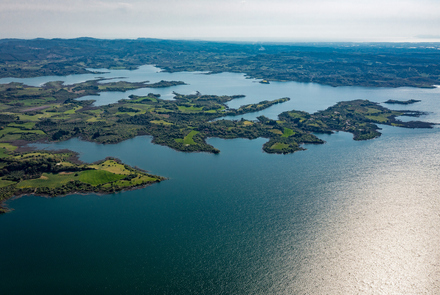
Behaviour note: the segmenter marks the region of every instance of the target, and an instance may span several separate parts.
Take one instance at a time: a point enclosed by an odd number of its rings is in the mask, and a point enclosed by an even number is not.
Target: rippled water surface
[[[151,137],[139,137],[114,145],[100,145],[73,139],[66,142],[38,146],[48,148],[68,148],[79,152],[82,160],[91,162],[113,155],[130,164],[170,179],[143,189],[108,195],[74,195],[58,198],[25,197],[7,202],[15,211],[0,216],[0,279],[2,294],[92,294],[101,293],[126,294],[440,294],[440,133],[438,128],[419,130],[382,126],[383,135],[377,139],[355,143],[350,134],[340,132],[332,135],[318,135],[327,142],[323,145],[306,145],[307,150],[289,155],[271,155],[261,152],[265,139],[237,140],[210,139],[209,143],[222,151],[219,155],[177,152],[168,148],[151,144]],[[388,99],[422,99],[419,104],[392,107],[431,111],[422,119],[440,123],[439,89],[375,89],[352,87],[335,88],[313,84],[289,83],[260,84],[239,74],[204,75],[199,73],[157,74],[154,67],[144,68],[159,75],[156,80],[183,80],[190,85],[160,90],[164,96],[173,91],[184,93],[199,92],[213,94],[247,94],[246,98],[231,102],[232,107],[261,100],[290,96],[292,100],[259,113],[274,117],[283,110],[294,109],[313,111],[325,108],[337,101],[361,98],[382,102]],[[124,73],[115,70],[114,77],[134,75],[131,79],[157,81],[135,71]]]

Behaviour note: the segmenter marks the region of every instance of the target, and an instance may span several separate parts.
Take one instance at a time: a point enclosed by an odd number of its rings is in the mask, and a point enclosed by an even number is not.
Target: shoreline
[[[0,201],[0,214],[7,213],[15,210],[13,208],[9,208],[9,206],[5,206],[5,202],[13,201],[20,198],[28,196],[33,196],[45,198],[49,199],[52,198],[60,198],[69,196],[74,195],[94,195],[101,196],[131,191],[142,189],[160,182],[164,180],[168,180],[168,177],[162,180],[144,184],[138,185],[128,188],[126,188],[112,192],[98,191],[99,192],[93,191],[81,191],[81,190],[69,192],[69,193],[58,195],[53,196],[45,193],[40,194],[32,193],[25,193],[15,194],[9,198]]]
[[[377,88],[396,88],[407,87],[421,89],[431,89],[440,88],[440,85],[435,84],[427,85],[397,84],[399,85],[374,85],[358,83],[334,83],[330,81],[326,82],[314,81],[313,80],[307,81],[303,79],[283,79],[264,77],[241,71],[227,70],[190,70],[186,69],[180,70],[181,69],[176,70],[163,66],[157,64],[147,63],[145,64],[141,64],[134,66],[129,69],[130,71],[137,70],[143,66],[153,66],[161,70],[159,72],[172,73],[194,73],[194,72],[206,75],[212,75],[224,73],[243,74],[248,79],[261,80],[257,83],[264,84],[270,84],[270,82],[287,82],[308,83],[319,84],[317,85],[336,87],[354,87]],[[95,74],[95,72],[90,71],[90,68],[84,68],[85,72],[76,72],[65,74],[54,73],[52,74],[30,75],[25,77],[11,76],[0,77],[0,79],[23,79],[36,78],[50,76],[65,77],[73,75]],[[137,82],[139,83],[143,83],[145,88],[152,88],[150,89],[182,85],[187,85],[184,81],[161,81],[154,83],[148,84],[150,81]],[[111,80],[117,79],[120,77],[103,78],[105,77],[98,77],[92,81]],[[164,86],[156,86],[156,84],[161,84],[161,82],[171,82],[172,84]],[[121,69],[114,69],[110,68],[101,68],[103,69],[116,71]],[[125,92],[130,89],[126,89],[124,90],[107,90],[110,91],[120,91]],[[97,72],[100,74],[104,74],[109,72]],[[98,94],[89,94],[92,95],[98,96],[101,94],[97,93]]]

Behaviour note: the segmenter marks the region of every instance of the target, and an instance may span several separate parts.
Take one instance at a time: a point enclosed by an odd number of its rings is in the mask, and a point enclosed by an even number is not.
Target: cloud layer
[[[311,0],[307,1],[287,0],[274,0],[270,1],[254,0],[200,0],[178,1],[174,0],[148,1],[131,0],[123,1],[101,0],[0,0],[0,38],[71,37],[87,36],[105,38],[135,38],[140,37],[225,40],[324,41],[414,41],[420,36],[440,36],[440,1],[424,0],[393,0],[389,1],[367,0],[350,1],[344,0]],[[420,38],[426,41],[430,39]]]

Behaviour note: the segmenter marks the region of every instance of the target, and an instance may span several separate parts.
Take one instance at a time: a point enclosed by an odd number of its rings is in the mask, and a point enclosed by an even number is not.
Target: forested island
[[[235,109],[228,107],[227,103],[244,95],[222,96],[198,93],[189,95],[174,93],[174,100],[162,100],[159,94],[150,93],[144,96],[133,95],[116,103],[95,107],[92,100],[76,100],[87,95],[96,95],[105,91],[124,91],[141,88],[157,88],[184,85],[185,81],[161,81],[156,83],[115,81],[97,79],[70,85],[55,81],[36,87],[18,83],[0,84],[0,212],[4,212],[3,201],[17,195],[32,194],[55,196],[79,192],[107,193],[148,185],[166,179],[128,166],[113,158],[90,164],[79,162],[74,153],[69,151],[55,152],[29,150],[27,144],[37,142],[55,142],[77,137],[81,139],[104,144],[116,143],[141,135],[151,135],[154,143],[164,145],[179,151],[219,153],[220,151],[205,141],[208,137],[254,139],[260,137],[268,139],[262,148],[266,153],[286,154],[303,150],[303,143],[320,144],[325,143],[313,133],[351,132],[355,140],[367,140],[380,136],[378,124],[410,128],[432,128],[434,124],[420,121],[402,122],[396,118],[402,116],[421,116],[421,111],[394,111],[367,100],[345,101],[313,114],[294,110],[282,112],[276,121],[260,115],[256,120],[227,120],[222,117],[239,115],[261,111],[273,105],[287,102],[289,98],[268,99],[255,104],[243,105]],[[377,47],[358,51],[338,47],[330,51],[324,47],[307,48],[298,52],[298,46],[267,46],[265,54],[254,50],[251,45],[151,40],[99,40],[82,38],[71,40],[3,40],[0,44],[0,76],[29,77],[33,76],[87,73],[89,67],[99,68],[132,69],[144,63],[155,63],[170,71],[190,70],[247,72],[250,76],[264,79],[264,83],[274,80],[312,81],[330,85],[397,86],[430,87],[439,81],[439,72],[436,63],[438,59],[437,53],[425,55],[423,69],[417,56],[404,50],[405,62],[418,69],[416,73],[402,71],[402,61],[396,61],[398,49]],[[366,79],[362,64],[358,64],[357,74],[353,74],[353,64],[345,64],[344,60],[355,62],[361,55],[363,59],[388,61],[386,66],[377,67],[375,63],[371,64],[368,73],[375,73],[374,79]],[[326,68],[331,64],[344,65],[344,71]],[[386,103],[410,104],[418,101],[389,101]],[[385,57],[375,55],[370,52],[386,51]],[[189,48],[200,50],[196,56]],[[115,46],[122,46],[117,55]]]

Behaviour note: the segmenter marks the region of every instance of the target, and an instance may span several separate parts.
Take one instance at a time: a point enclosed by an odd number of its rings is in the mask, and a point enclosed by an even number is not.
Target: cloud
[[[35,12],[39,13],[44,12],[69,13],[93,12],[118,11],[128,11],[133,9],[133,4],[126,2],[100,1],[91,0],[89,1],[79,0],[75,1],[71,0],[66,0],[60,1],[54,0],[28,1],[23,0],[15,1],[6,0],[2,5],[2,12]]]
[[[0,14],[0,37],[16,37],[34,35],[36,31],[46,36],[61,37],[75,36],[120,37],[134,37],[224,39],[232,38],[237,39],[243,38],[264,39],[272,38],[297,40],[301,39],[314,40],[322,40],[328,38],[335,40],[377,40],[403,38],[420,35],[439,35],[437,29],[440,25],[440,1],[428,0],[360,0],[356,1],[340,0],[310,0],[306,1],[290,0],[188,0],[184,1],[172,0],[151,1],[147,0],[2,0]],[[64,29],[60,30],[60,24]]]

